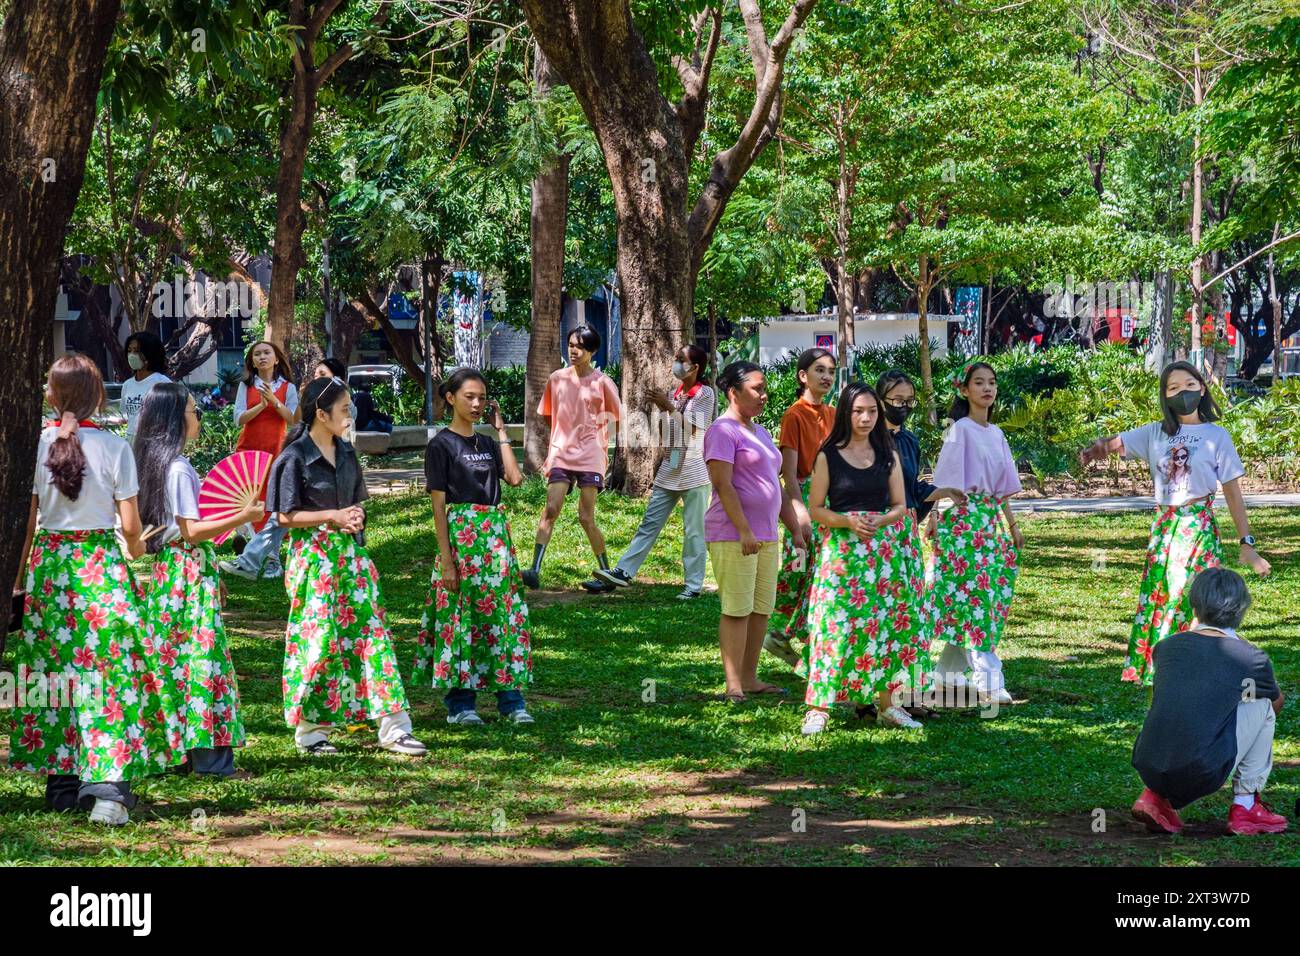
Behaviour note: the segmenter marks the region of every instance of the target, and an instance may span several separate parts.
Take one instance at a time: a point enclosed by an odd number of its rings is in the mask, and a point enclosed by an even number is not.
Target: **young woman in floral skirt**
[[[1239,481],[1245,472],[1228,431],[1215,423],[1220,412],[1200,371],[1187,362],[1174,362],[1162,371],[1159,394],[1162,420],[1100,439],[1079,454],[1083,465],[1116,454],[1147,460],[1153,481],[1157,512],[1152,526],[1136,615],[1121,673],[1122,681],[1151,685],[1154,672],[1152,652],[1159,640],[1186,629],[1191,624],[1190,585],[1197,572],[1222,564],[1222,546],[1212,504],[1220,484],[1240,540],[1240,561],[1262,576],[1270,573],[1270,565],[1256,550]]]
[[[796,669],[802,669],[807,638],[807,595],[817,551],[817,540],[807,507],[810,480],[816,457],[831,431],[836,410],[824,402],[835,383],[835,359],[831,352],[819,347],[802,352],[796,364],[797,399],[783,414],[779,435],[782,480],[809,543],[806,550],[796,548],[789,534],[784,536],[775,604],[763,648]]]
[[[501,496],[500,481],[516,487],[524,480],[510,445],[498,405],[488,400],[486,381],[476,369],[462,368],[452,374],[441,389],[453,421],[428,443],[425,460],[426,484],[432,500],[438,550],[422,621],[414,667],[418,675],[432,679],[432,687],[444,690],[448,724],[482,725],[476,706],[478,691],[495,691],[501,717],[517,724],[532,724],[522,693],[531,681],[532,666],[528,608],[521,592],[522,581]],[[474,429],[486,411],[490,411],[496,439],[478,434]]]
[[[226,777],[234,773],[234,749],[246,745],[235,669],[229,651],[220,605],[220,578],[212,539],[241,525],[264,518],[264,505],[257,500],[230,518],[199,521],[200,478],[183,452],[184,446],[198,438],[200,430],[199,412],[187,386],[169,383],[156,386],[143,401],[134,449],[139,481],[140,514],[146,525],[163,529],[144,543],[155,558],[145,601],[145,619],[150,641],[171,683],[170,691],[181,719],[189,771]]]
[[[17,769],[46,775],[46,807],[57,812],[89,808],[91,821],[111,825],[125,824],[137,799],[131,792],[131,781],[164,771],[182,760],[180,721],[163,689],[162,667],[145,639],[139,599],[114,531],[116,517],[130,549],[138,548],[142,530],[137,507],[137,473],[129,444],[88,420],[104,403],[103,381],[96,366],[85,356],[66,356],[53,362],[47,381],[47,400],[57,416],[41,433],[23,562],[26,595],[22,626],[9,642],[25,698],[13,712],[8,761]]]
[[[268,483],[267,508],[288,532],[290,560],[285,578],[290,601],[283,679],[285,716],[300,750],[316,756],[338,753],[327,737],[333,726],[379,720],[379,746],[393,752],[415,756],[426,754],[426,746],[412,735],[408,704],[381,595],[377,570],[364,545],[365,512],[359,504],[369,496],[354,448],[342,438],[350,424],[349,390],[341,378],[314,378],[303,390],[301,423],[272,467]]]
[[[953,423],[946,433],[932,478],[937,487],[927,500],[935,501],[954,490],[968,496],[940,515],[936,526],[934,582],[927,596],[927,624],[931,640],[945,644],[935,672],[946,689],[966,685],[965,672],[973,668],[975,688],[999,704],[1011,703],[997,651],[1012,600],[1023,538],[1010,507],[1010,498],[1022,488],[1005,435],[989,420],[997,395],[997,375],[989,364],[977,360],[966,367],[949,413]]]
[[[928,640],[920,627],[919,602],[923,585],[912,516],[907,511],[902,463],[893,446],[876,393],[864,383],[852,383],[842,391],[832,432],[815,461],[808,500],[811,519],[823,529],[808,600],[808,678],[803,735],[824,731],[832,704],[875,705],[878,724],[916,730],[922,726],[892,699],[896,692],[920,685],[928,668]]]

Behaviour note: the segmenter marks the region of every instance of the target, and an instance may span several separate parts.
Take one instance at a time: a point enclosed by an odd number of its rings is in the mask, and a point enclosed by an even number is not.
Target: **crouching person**
[[[1133,816],[1154,832],[1179,833],[1183,826],[1176,810],[1217,791],[1230,776],[1235,794],[1228,818],[1228,831],[1240,835],[1284,832],[1288,821],[1271,810],[1260,797],[1271,770],[1275,720],[1284,703],[1268,655],[1236,634],[1251,602],[1244,580],[1232,570],[1216,566],[1197,574],[1189,594],[1195,618],[1190,629],[1155,645],[1156,665],[1152,704],[1134,748],[1132,763],[1146,787],[1132,809]]]

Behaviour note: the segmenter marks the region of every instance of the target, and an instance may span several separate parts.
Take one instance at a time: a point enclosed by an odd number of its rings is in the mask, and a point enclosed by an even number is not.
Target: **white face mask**
[[[127,360],[128,364],[132,370],[137,371],[141,370],[145,364],[143,357],[137,352],[131,352],[127,354]]]
[[[687,375],[690,369],[695,366],[687,366],[680,362],[674,362],[672,369],[672,375],[679,380],[683,380]]]

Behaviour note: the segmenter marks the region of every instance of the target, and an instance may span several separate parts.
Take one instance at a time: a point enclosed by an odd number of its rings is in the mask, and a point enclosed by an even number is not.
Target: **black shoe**
[[[580,583],[582,587],[592,594],[597,594],[608,593],[617,590],[615,586],[602,580],[594,579],[586,581]]]
[[[627,575],[619,568],[616,567],[611,569],[601,568],[595,571],[595,577],[612,586],[621,587],[627,586],[631,584],[633,579]]]
[[[540,577],[538,572],[530,568],[521,570],[521,577],[526,587],[533,589],[539,588],[540,583]]]
[[[300,751],[312,756],[317,756],[334,755],[338,753],[337,748],[326,740],[322,740],[306,747],[299,747]]]
[[[236,535],[231,538],[232,549],[235,555],[242,555],[248,542],[242,535]]]

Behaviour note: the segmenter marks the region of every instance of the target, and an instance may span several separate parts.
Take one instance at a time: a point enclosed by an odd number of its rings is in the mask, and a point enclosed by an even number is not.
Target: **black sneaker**
[[[317,756],[336,755],[338,752],[337,748],[326,740],[322,740],[305,747],[299,747],[300,752],[313,756]]]
[[[627,575],[619,567],[615,567],[611,569],[601,568],[595,571],[595,577],[610,585],[618,587],[622,587],[630,585],[633,579]]]
[[[598,579],[588,580],[580,583],[582,587],[592,594],[597,594],[608,593],[617,589],[614,585]]]
[[[528,588],[535,589],[539,587],[540,583],[540,577],[537,571],[530,568],[521,570],[521,577],[523,582]]]

